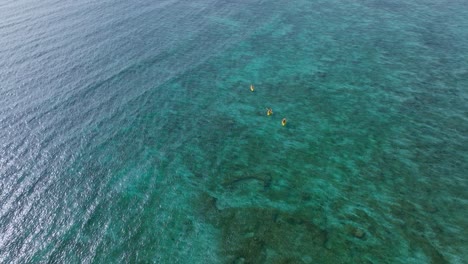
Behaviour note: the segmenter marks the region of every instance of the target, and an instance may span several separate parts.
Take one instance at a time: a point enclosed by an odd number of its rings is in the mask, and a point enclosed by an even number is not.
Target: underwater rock
[[[352,231],[353,236],[357,238],[362,239],[365,237],[365,233],[362,229],[356,228],[354,228],[353,233]]]
[[[426,211],[430,213],[434,213],[438,212],[438,208],[432,205],[429,205],[425,206]]]
[[[239,185],[251,182],[258,182],[264,189],[268,189],[271,185],[272,180],[271,176],[267,175],[269,176],[249,176],[239,177],[226,182],[226,183],[223,184],[228,188],[234,188],[239,186]]]

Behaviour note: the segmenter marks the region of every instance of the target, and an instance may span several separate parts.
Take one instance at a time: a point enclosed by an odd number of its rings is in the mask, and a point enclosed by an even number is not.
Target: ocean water
[[[465,1],[315,0],[280,1],[174,0],[156,1],[22,0],[0,1],[0,263],[406,263],[468,263],[468,6]],[[274,115],[266,116],[266,108],[272,108]]]

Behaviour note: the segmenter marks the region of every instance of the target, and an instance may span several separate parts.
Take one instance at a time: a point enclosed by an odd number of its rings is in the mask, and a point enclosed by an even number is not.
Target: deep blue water
[[[223,0],[173,1],[53,1],[5,0],[0,3],[0,263],[456,263],[468,263],[468,44],[468,6],[463,0],[448,1],[423,0],[409,1],[366,0],[358,1],[227,1]],[[274,111],[267,117],[266,107]]]

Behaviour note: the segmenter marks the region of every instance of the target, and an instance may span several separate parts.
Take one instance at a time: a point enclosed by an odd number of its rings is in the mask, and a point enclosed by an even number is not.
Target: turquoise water
[[[185,1],[41,1],[20,0],[0,2],[0,263],[467,263],[468,212],[468,6],[462,1],[443,2],[432,0],[400,1],[241,1],[205,0],[192,3]],[[266,108],[272,108],[274,115],[266,116]],[[283,128],[281,118],[288,118]]]

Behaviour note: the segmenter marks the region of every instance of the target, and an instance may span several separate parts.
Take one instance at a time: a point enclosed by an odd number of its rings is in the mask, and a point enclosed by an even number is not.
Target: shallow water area
[[[350,1],[238,2],[209,0],[193,3],[182,1],[141,1],[131,4],[120,1],[93,2],[5,2],[0,9],[0,68],[0,262],[169,263],[465,263],[467,257],[468,143],[468,64],[468,9],[461,0],[443,4],[436,1]],[[266,108],[272,108],[274,114],[267,116]],[[287,125],[281,126],[282,118],[287,118]]]

